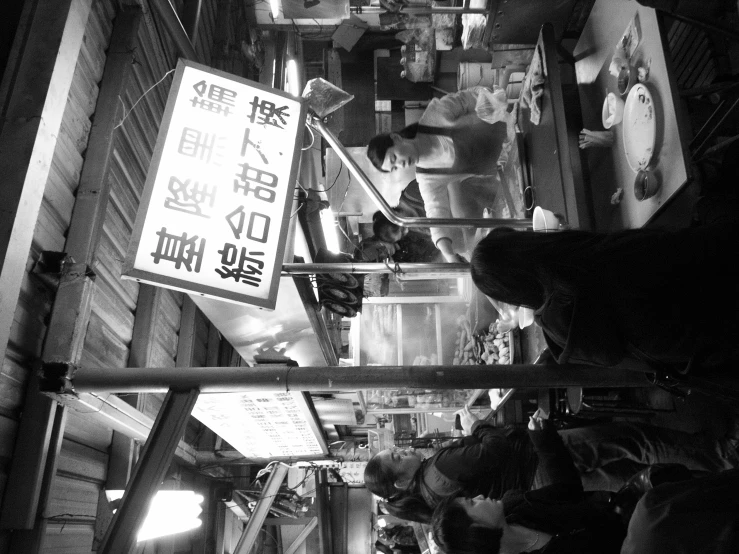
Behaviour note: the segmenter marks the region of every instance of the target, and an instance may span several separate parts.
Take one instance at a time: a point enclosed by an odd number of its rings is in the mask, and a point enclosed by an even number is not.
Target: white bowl
[[[619,124],[623,119],[623,115],[625,103],[624,100],[613,93],[608,93],[604,101],[602,109],[602,123],[604,128],[608,129],[615,125]]]
[[[560,222],[556,215],[550,211],[537,206],[533,211],[532,222],[533,231],[555,231],[559,230]]]

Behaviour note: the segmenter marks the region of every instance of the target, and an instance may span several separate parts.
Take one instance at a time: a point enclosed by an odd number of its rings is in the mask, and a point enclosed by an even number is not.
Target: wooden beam
[[[0,360],[4,359],[33,237],[61,126],[62,119],[81,47],[92,0],[40,0],[33,5],[37,8],[24,11],[25,20],[21,23],[26,32],[17,34],[15,40],[21,43],[18,56],[10,61],[16,65],[6,68],[5,79],[13,82],[12,86],[4,83],[3,88],[8,90],[0,110],[0,173],[3,177],[3,184],[0,188],[0,354]]]
[[[316,519],[313,517],[300,517],[296,518],[284,517],[274,517],[265,519],[264,524],[266,526],[277,526],[290,525],[294,526],[297,525],[304,526],[309,524]]]
[[[169,390],[139,459],[128,484],[119,508],[106,533],[99,551],[103,554],[112,554],[120,552],[128,552],[134,544],[136,533],[146,517],[147,507],[160,485],[176,451],[199,393],[197,387],[192,387],[185,393],[181,388]],[[185,296],[180,317],[180,329],[175,367],[191,366],[194,358],[197,308],[189,296]]]
[[[193,367],[194,357],[196,327],[195,323],[197,308],[189,296],[185,295],[181,315],[178,344],[176,363],[176,367]]]
[[[202,6],[202,0],[184,0],[184,11],[182,19],[182,23],[185,30],[190,39],[191,43],[195,45],[197,41],[198,31],[200,25]]]
[[[317,526],[318,521],[317,517],[313,517],[308,525],[306,525],[304,529],[303,528],[296,538],[291,544],[284,552],[284,554],[295,554],[300,546],[302,545],[310,534]]]
[[[3,504],[0,514],[0,529],[33,529],[42,491],[43,477],[52,436],[55,418],[55,404],[48,398],[38,393],[38,383],[35,375],[30,375],[25,398],[23,416],[20,421],[15,446],[14,455],[11,461],[4,493],[6,500]]]
[[[198,62],[202,62],[194,48],[192,43],[185,30],[174,7],[169,0],[150,0],[149,4],[153,10],[158,15],[157,19],[162,23],[170,38],[174,43],[181,57]]]
[[[328,483],[328,476],[327,469],[323,468],[316,472],[315,476],[316,482],[315,500],[318,525],[318,535],[319,551],[323,554],[333,554],[334,550],[333,545],[333,538],[330,506],[329,502]]]
[[[82,393],[74,396],[66,395],[52,395],[56,400],[73,410],[80,413],[84,413],[86,418],[141,443],[145,442],[150,434],[155,420],[116,396],[109,394]],[[196,451],[184,441],[180,441],[175,454],[179,460],[190,467],[194,467],[200,463]]]
[[[221,335],[217,328],[209,321],[208,332],[207,350],[206,361],[206,367],[213,367],[218,366],[221,352],[221,342],[222,340]]]
[[[131,367],[150,367],[154,359],[154,353],[156,346],[156,333],[157,317],[161,308],[163,291],[162,287],[155,287],[151,285],[142,283],[139,287],[139,293],[136,304],[132,337],[127,365]],[[142,393],[132,397],[127,397],[126,401],[142,412],[146,404],[146,395]]]
[[[53,450],[49,452],[45,463],[35,521],[32,529],[24,530],[17,529],[12,533],[9,547],[7,551],[8,554],[32,554],[41,552],[46,535],[48,520],[46,512],[51,490],[51,485],[58,469],[59,454],[61,450],[66,419],[66,411],[63,406],[55,405],[56,414],[53,420],[52,432],[49,443]]]
[[[234,554],[248,554],[251,550],[255,542],[277,493],[288,472],[288,466],[283,464],[277,464],[273,468],[271,473],[266,483],[255,508],[234,550]]]
[[[147,514],[147,508],[169,469],[179,439],[182,435],[198,396],[197,389],[184,392],[169,391],[160,410],[151,433],[144,448],[116,513],[98,550],[99,554],[117,554],[130,551],[135,544],[136,534]]]
[[[108,490],[124,490],[129,479],[137,456],[137,445],[136,441],[121,433],[114,431],[112,437],[111,444],[108,450],[108,463],[106,475],[105,488]]]
[[[226,505],[222,502],[218,502],[217,504],[215,516],[215,545],[214,554],[225,554],[225,546],[224,542],[226,530],[226,517],[228,517],[228,511]]]
[[[139,8],[133,7],[119,13],[115,20],[98,98],[80,179],[65,247],[65,251],[77,261],[94,266],[97,247],[101,237],[110,193],[110,181],[107,177],[113,150],[115,131],[122,105],[120,99],[127,87],[132,67],[136,60],[135,51],[139,26],[142,15]]]
[[[106,123],[105,118],[113,120],[119,97],[127,78],[127,72],[133,61],[131,48],[136,36],[140,10],[120,16],[114,27],[110,54],[106,62],[98,103],[97,126],[93,126],[89,139],[90,144],[82,174],[82,180],[70,223],[70,230],[65,249],[78,263],[64,263],[41,357],[44,363],[76,364],[81,357],[92,307],[94,284],[89,268],[93,262],[97,242],[88,238],[101,232],[108,196],[97,181],[106,181],[107,159],[111,153],[101,145],[112,144],[112,122]],[[17,500],[4,506],[8,511],[4,524],[23,523],[19,528],[33,528],[17,551],[29,554],[43,550],[45,523],[38,521],[38,513],[43,514],[56,471],[56,454],[61,448],[64,433],[65,411],[48,398],[29,398],[21,420],[19,433],[13,458],[15,463],[9,475],[9,497]],[[89,3],[74,0],[69,8],[69,20],[79,10],[70,32],[76,45],[82,38],[90,9]],[[74,59],[66,60],[74,69],[79,51],[77,44]],[[39,394],[33,379],[28,389],[33,394]],[[57,429],[50,442],[46,432],[51,428]],[[26,430],[30,426],[44,432],[32,433]],[[19,495],[13,492],[14,487],[24,491]],[[25,226],[31,229],[35,228],[26,221]],[[27,255],[21,256],[25,265]],[[59,107],[61,117],[64,104]],[[90,191],[90,186],[99,187]]]

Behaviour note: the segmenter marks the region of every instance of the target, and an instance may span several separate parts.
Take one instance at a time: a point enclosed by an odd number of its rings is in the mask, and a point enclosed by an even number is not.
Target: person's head
[[[572,292],[581,286],[591,286],[597,278],[596,268],[601,264],[618,262],[623,253],[622,239],[612,239],[607,236],[579,230],[569,230],[552,233],[540,233],[524,231],[514,231],[508,228],[496,228],[477,244],[471,256],[470,270],[473,281],[479,290],[489,297],[512,305],[538,309],[543,303],[546,296],[554,290]],[[628,230],[628,232],[649,233],[653,230]],[[616,245],[609,247],[610,242]]]
[[[460,554],[497,554],[500,550],[500,546],[504,531],[507,525],[502,502],[485,497],[481,495],[470,499],[460,495],[455,495],[445,499],[438,505],[433,514],[432,527],[435,542],[446,552],[454,552]]]
[[[422,463],[421,457],[409,450],[392,449],[382,450],[368,462],[364,472],[365,485],[370,492],[382,498],[391,499],[398,494],[409,489]]]
[[[386,173],[414,166],[418,159],[418,151],[414,140],[417,130],[417,124],[413,124],[397,132],[379,134],[371,139],[367,148],[367,156],[375,168]]]
[[[538,309],[544,301],[544,289],[538,269],[538,262],[534,253],[532,258],[526,256],[532,254],[525,248],[523,252],[517,248],[522,237],[528,240],[530,233],[520,232],[505,228],[499,228],[494,230],[479,242],[472,254],[470,262],[470,271],[473,282],[480,291],[493,299],[515,305]]]
[[[408,233],[408,229],[394,224],[388,220],[388,219],[381,211],[377,211],[373,216],[373,232],[376,237],[385,242],[395,243]]]

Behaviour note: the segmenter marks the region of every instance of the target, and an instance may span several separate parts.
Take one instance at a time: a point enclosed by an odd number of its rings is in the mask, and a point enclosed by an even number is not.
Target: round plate
[[[647,168],[653,155],[656,132],[656,125],[654,105],[652,97],[648,89],[640,83],[634,86],[629,93],[626,100],[623,115],[623,141],[625,153],[629,166],[636,172]]]

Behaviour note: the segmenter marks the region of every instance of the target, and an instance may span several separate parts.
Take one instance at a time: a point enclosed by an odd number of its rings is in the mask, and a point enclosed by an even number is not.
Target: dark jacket
[[[543,430],[528,432],[538,456],[539,470],[551,485],[532,491],[509,491],[502,498],[508,524],[517,524],[553,535],[552,539],[538,552],[553,554],[559,553],[598,554],[618,553],[625,534],[625,530],[618,517],[607,509],[606,505],[590,500],[584,493],[580,477],[567,450],[558,434],[550,425]]]
[[[739,470],[731,470],[686,482],[662,484],[647,492],[638,503],[630,522],[626,539],[621,550],[622,554],[733,554],[739,551]]]
[[[739,225],[712,225],[670,232],[644,230],[639,233],[626,232],[583,239],[584,248],[573,242],[570,257],[562,262],[588,270],[566,278],[553,276],[542,306],[534,314],[543,330],[549,347],[558,363],[584,363],[613,367],[626,358],[633,358],[663,369],[684,369],[692,359],[699,366],[708,367],[739,358],[739,297],[738,293],[739,271],[732,254],[739,246]]]
[[[500,496],[503,491],[515,488],[529,488],[536,468],[536,462],[531,444],[525,433],[495,428],[482,421],[478,421],[473,426],[471,435],[440,451],[423,462],[422,475],[419,485],[421,495],[430,507],[435,507],[444,498],[461,491],[467,496],[485,495]]]
[[[431,239],[429,235],[423,234],[412,229],[396,243],[397,249],[392,257],[395,262],[400,263],[444,263],[444,258]]]

